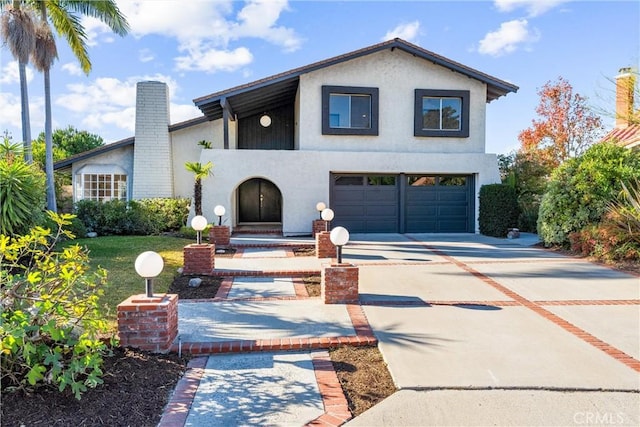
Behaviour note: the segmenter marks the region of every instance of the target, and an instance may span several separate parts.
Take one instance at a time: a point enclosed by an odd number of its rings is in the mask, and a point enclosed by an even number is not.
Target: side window
[[[469,91],[415,89],[415,96],[414,127],[414,136],[437,137],[469,137],[469,99],[470,95]]]
[[[322,134],[327,135],[378,135],[378,88],[334,86],[322,86]]]

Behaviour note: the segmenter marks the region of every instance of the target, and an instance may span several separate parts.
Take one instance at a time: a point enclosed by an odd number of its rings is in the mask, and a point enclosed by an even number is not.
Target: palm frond
[[[0,36],[15,58],[22,63],[27,63],[30,55],[35,46],[35,26],[31,11],[15,7],[12,5],[7,5],[0,18]]]

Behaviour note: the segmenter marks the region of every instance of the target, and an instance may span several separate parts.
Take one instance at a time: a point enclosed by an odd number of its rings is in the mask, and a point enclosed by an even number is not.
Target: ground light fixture
[[[195,215],[191,221],[191,225],[194,230],[196,230],[197,234],[197,244],[201,244],[202,242],[202,232],[206,227],[208,223],[207,219],[204,216],[200,215]]]
[[[343,227],[339,226],[330,231],[330,239],[332,243],[336,246],[337,256],[337,263],[340,264],[342,263],[342,247],[348,243],[349,239],[349,233],[347,229]]]
[[[145,279],[146,296],[150,298],[153,297],[153,279],[162,272],[164,265],[162,257],[157,253],[153,251],[147,251],[139,254],[135,261],[135,269],[138,275]]]
[[[326,204],[323,202],[318,202],[316,205],[316,209],[318,212],[320,216],[320,219],[322,219],[321,214],[324,209],[326,209]]]
[[[226,211],[225,207],[221,205],[217,205],[214,209],[214,214],[219,217],[219,221],[218,225],[221,226],[222,221],[222,217],[226,212]]]
[[[330,208],[326,208],[322,210],[321,215],[321,219],[326,221],[329,222],[333,220],[334,216],[334,212]]]

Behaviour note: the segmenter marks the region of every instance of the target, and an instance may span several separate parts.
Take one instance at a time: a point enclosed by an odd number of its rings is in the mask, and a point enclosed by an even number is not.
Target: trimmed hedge
[[[170,231],[177,231],[186,223],[189,211],[190,200],[185,198],[157,198],[155,199],[132,200],[127,202],[118,200],[103,202],[84,200],[77,202],[75,206],[75,212],[77,216],[83,223],[89,232],[95,232],[101,235],[152,235]]]
[[[509,228],[513,228],[517,226],[518,222],[519,212],[517,197],[515,189],[509,185],[501,184],[491,184],[489,185],[484,185],[480,188],[479,199],[479,226],[481,234],[496,237],[506,237]]]

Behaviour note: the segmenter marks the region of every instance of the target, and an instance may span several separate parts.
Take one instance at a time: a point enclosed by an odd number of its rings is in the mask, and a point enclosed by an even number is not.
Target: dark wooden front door
[[[270,181],[258,178],[254,178],[247,181],[240,185],[238,189],[239,213],[239,223],[245,223],[270,222],[281,222],[281,194],[278,188]]]

